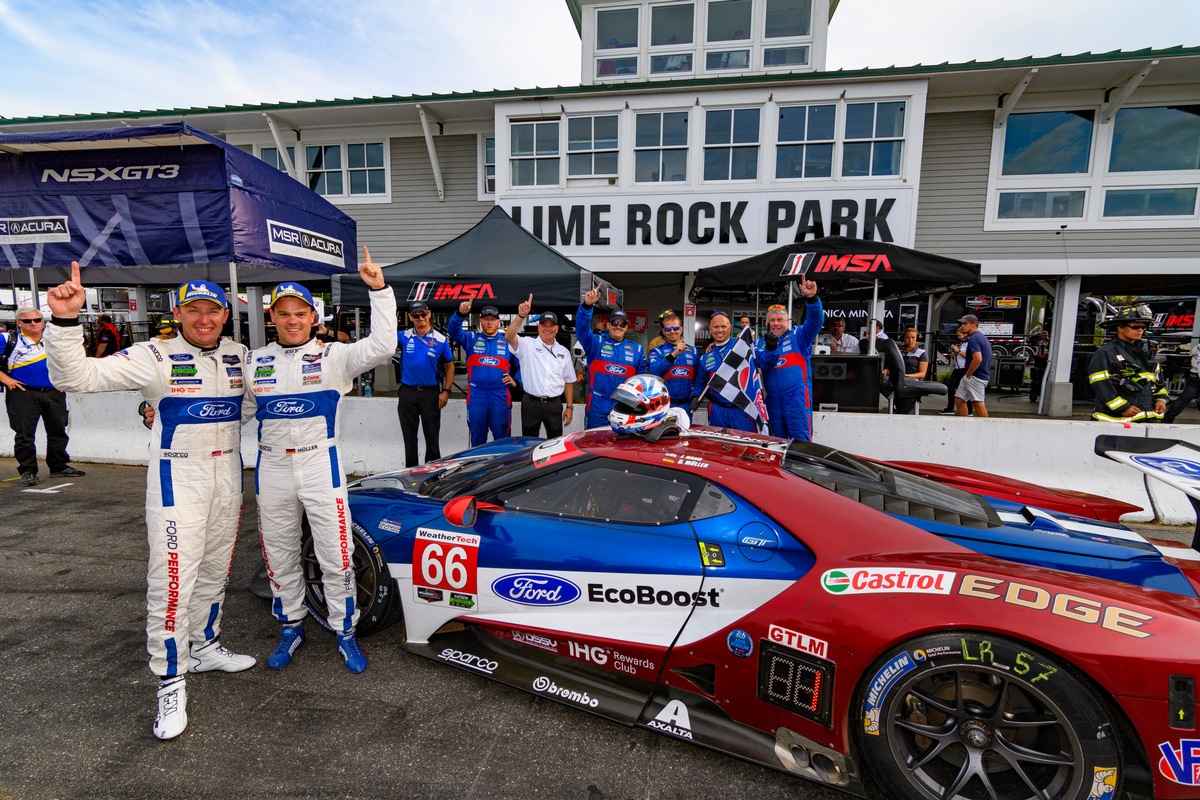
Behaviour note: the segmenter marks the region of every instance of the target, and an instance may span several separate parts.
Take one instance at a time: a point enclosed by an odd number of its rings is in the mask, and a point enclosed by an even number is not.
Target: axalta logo
[[[693,739],[690,722],[690,716],[686,706],[681,700],[671,700],[655,718],[648,723],[648,727],[682,738],[689,740]]]
[[[0,243],[7,244],[52,243],[70,242],[70,235],[68,224],[68,217],[64,216],[9,218],[0,219]]]
[[[602,584],[588,584],[588,602],[634,605],[689,606],[703,607],[707,606],[720,607],[720,590],[715,588],[701,591],[682,591],[656,590],[653,586],[641,585],[634,588],[623,588],[607,587]]]
[[[283,399],[268,403],[266,407],[267,413],[272,415],[288,417],[299,416],[306,414],[314,409],[315,405],[312,401],[304,399]]]
[[[814,273],[848,272],[853,273],[873,273],[878,271],[889,272],[893,271],[889,258],[882,254],[848,254],[844,255],[824,255],[820,257],[815,266],[810,271]]]
[[[497,661],[488,659],[469,653],[454,649],[447,648],[440,652],[438,658],[446,662],[462,666],[487,674],[493,674],[499,665]]]
[[[180,175],[180,166],[176,164],[166,164],[164,165],[145,165],[117,167],[82,167],[59,170],[51,169],[43,170],[41,181],[45,183],[50,182],[67,183],[138,180],[161,179],[173,179]]]
[[[340,267],[344,266],[344,249],[342,240],[327,235],[268,219],[269,250],[273,253]]]
[[[432,300],[496,299],[491,283],[458,283],[456,284],[442,284],[437,287]]]
[[[237,418],[240,414],[240,403],[233,400],[212,400],[194,403],[186,407],[187,416],[208,421],[223,421]]]
[[[821,578],[822,587],[829,593],[838,594],[883,593],[916,593],[949,594],[954,581],[955,573],[944,571],[917,569],[889,569],[866,568],[832,570],[826,571]]]
[[[492,591],[499,597],[519,604],[533,606],[557,606],[572,603],[582,595],[577,585],[568,580],[551,575],[536,573],[521,573],[502,576],[492,583]]]
[[[598,699],[593,698],[586,692],[581,692],[564,687],[560,687],[553,681],[545,676],[539,676],[533,680],[532,686],[535,691],[551,695],[590,708],[596,708],[599,704]]]
[[[1176,748],[1169,742],[1159,743],[1158,748],[1162,755],[1158,765],[1160,773],[1173,782],[1185,785],[1194,786],[1200,785],[1200,739],[1182,739]]]

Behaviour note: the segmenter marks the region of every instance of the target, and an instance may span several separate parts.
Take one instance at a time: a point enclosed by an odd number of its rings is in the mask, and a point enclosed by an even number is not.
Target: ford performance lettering
[[[193,403],[186,407],[186,412],[188,416],[208,422],[216,422],[237,419],[240,415],[240,403],[233,400],[209,400]]]
[[[112,168],[102,167],[83,167],[59,170],[47,169],[43,171],[41,181],[45,183],[50,182],[65,183],[137,180],[148,180],[153,178],[170,179],[178,177],[180,173],[180,166],[176,164],[158,165],[130,166]]]
[[[273,416],[288,417],[302,416],[314,410],[315,405],[312,401],[304,399],[282,399],[268,403],[266,407],[267,413]]]
[[[521,573],[502,576],[492,583],[492,590],[497,596],[515,603],[532,606],[557,606],[572,603],[581,596],[581,590],[572,582],[552,575],[535,573]]]

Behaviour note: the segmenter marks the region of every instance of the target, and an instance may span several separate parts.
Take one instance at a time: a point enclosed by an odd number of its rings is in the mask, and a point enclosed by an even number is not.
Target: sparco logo
[[[339,267],[344,266],[343,242],[339,239],[294,226],[267,219],[270,252]]]
[[[602,584],[588,584],[588,601],[594,602],[647,605],[677,606],[720,607],[720,590],[715,588],[704,591],[680,591],[658,590],[651,586],[640,585],[635,588],[621,588],[607,587]]]
[[[596,708],[600,702],[596,699],[592,698],[588,693],[557,686],[555,682],[544,676],[539,676],[534,679],[532,686],[534,690],[567,700],[589,708]]]
[[[300,416],[314,409],[316,405],[311,401],[302,399],[298,400],[286,399],[284,400],[278,400],[267,404],[267,413],[278,416]]]
[[[446,648],[437,656],[440,660],[470,668],[491,675],[498,667],[498,662],[494,660],[489,660],[473,654],[454,649]]]
[[[240,404],[232,400],[211,400],[191,404],[185,409],[188,416],[209,421],[222,421],[237,418],[240,413]]]
[[[0,220],[0,243],[11,244],[70,242],[70,233],[68,227],[68,217],[64,216],[48,217],[5,218]]]
[[[492,589],[497,596],[519,604],[533,606],[557,606],[572,603],[580,597],[581,591],[574,583],[552,575],[533,573],[504,575],[493,582]]]
[[[826,592],[837,594],[886,593],[916,593],[949,594],[956,575],[952,572],[918,569],[885,569],[866,568],[830,570],[821,575],[821,583]]]
[[[114,181],[160,179],[173,179],[180,175],[180,166],[175,164],[157,165],[127,166],[110,168],[104,167],[84,167],[59,170],[45,169],[41,177],[42,182],[55,182],[62,183]]]

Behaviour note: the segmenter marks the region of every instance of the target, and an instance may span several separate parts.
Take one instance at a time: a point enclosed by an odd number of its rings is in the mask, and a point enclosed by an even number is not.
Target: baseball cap
[[[628,321],[628,315],[622,310],[614,310],[609,316],[609,321],[618,320],[618,319]]]
[[[428,312],[429,308],[427,304],[421,301],[415,301],[408,307],[408,313],[421,312]]]
[[[228,308],[228,303],[225,293],[221,287],[212,282],[204,280],[184,282],[175,291],[175,306],[180,307],[198,300],[205,300],[216,303],[222,307]]]
[[[311,307],[316,307],[311,293],[303,286],[293,283],[281,283],[274,288],[271,293],[269,305],[272,307],[281,299],[285,297],[295,297],[300,299]]]
[[[966,314],[957,320],[960,323],[973,323],[978,324],[979,320],[977,316],[973,314]]]
[[[494,317],[499,318],[499,314],[498,309],[494,306],[484,306],[480,312],[480,317]]]
[[[556,313],[548,311],[541,314],[538,318],[539,325],[542,322],[551,322],[557,325],[559,321]]]

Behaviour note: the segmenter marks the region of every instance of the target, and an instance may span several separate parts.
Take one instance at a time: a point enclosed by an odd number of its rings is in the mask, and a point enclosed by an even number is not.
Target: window
[[[638,43],[638,8],[607,10],[597,11],[597,34],[596,49],[600,50],[637,47]]]
[[[383,147],[381,143],[347,144],[347,154],[350,195],[382,194],[386,191],[385,182]]]
[[[320,195],[341,195],[345,193],[342,166],[342,154],[340,145],[306,146],[307,186]]]
[[[713,0],[708,6],[707,42],[712,43],[744,39],[748,39],[751,25],[752,0]]]
[[[1093,112],[1046,112],[1010,115],[1007,120],[1002,171],[1002,175],[1045,175],[1082,174],[1088,171],[1093,129]]]
[[[635,181],[641,183],[686,181],[688,134],[688,111],[657,113],[637,113],[635,124]]]
[[[281,171],[287,172],[286,166],[278,149],[274,147],[265,147],[260,149],[260,159]],[[295,160],[295,148],[290,146],[286,148],[287,154],[293,165],[298,167]]]
[[[756,108],[738,109],[708,110],[706,114],[704,161],[704,180],[755,180],[757,176],[760,110]]]
[[[766,39],[810,36],[812,29],[812,0],[767,0],[764,35]]]
[[[679,53],[670,55],[651,57],[651,73],[686,72],[691,72],[693,68],[693,53]]]
[[[764,62],[764,67],[807,65],[809,61],[809,47],[805,46],[798,47],[770,48],[763,50]]]
[[[706,53],[705,69],[711,71],[730,69],[745,69],[749,67],[750,49],[738,49],[740,50],[714,51]]]
[[[616,176],[618,160],[618,117],[613,115],[568,118],[568,177]]]
[[[661,524],[675,522],[689,493],[689,485],[675,480],[606,466],[596,466],[580,470],[568,469],[500,493],[497,498],[509,510],[553,514],[557,516],[633,524]]]
[[[304,145],[304,162],[296,165],[302,173],[301,178],[312,190],[325,197],[346,199],[357,198],[386,197],[389,193],[384,141],[363,143],[325,144]],[[260,149],[260,158],[278,168],[284,170],[278,149],[272,147]],[[288,154],[294,158],[293,148],[287,147]]]
[[[842,172],[842,176],[883,176],[900,174],[902,149],[905,124],[905,103],[901,101],[854,103],[847,104],[846,111]]]
[[[999,196],[998,215],[1000,219],[1067,218],[1083,218],[1086,193],[1082,191],[1059,190],[1057,191],[1036,191],[1002,192]]]
[[[554,186],[560,184],[559,145],[559,121],[542,121],[515,122],[510,125],[511,183],[513,187],[530,186]]]
[[[1113,130],[1113,142],[1109,159],[1109,172],[1199,170],[1200,166],[1200,105],[1171,107],[1123,108],[1116,113]]]
[[[483,191],[487,194],[494,194],[496,190],[495,183],[496,173],[495,140],[492,136],[484,138],[483,175]]]
[[[779,114],[776,178],[828,178],[832,176],[836,107],[833,103],[820,105],[781,107]]]
[[[651,47],[692,44],[694,37],[694,7],[691,3],[683,4],[660,5],[651,7]]]
[[[1197,188],[1145,188],[1145,189],[1111,190],[1106,192],[1103,213],[1103,217],[1195,216],[1196,210]]]

